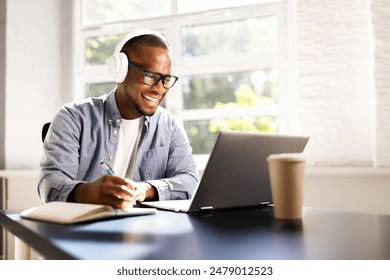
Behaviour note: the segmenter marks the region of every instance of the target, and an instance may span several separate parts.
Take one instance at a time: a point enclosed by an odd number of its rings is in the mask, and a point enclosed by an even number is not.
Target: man
[[[59,110],[53,119],[44,144],[44,152],[41,162],[41,178],[38,188],[42,202],[56,201],[71,201],[85,203],[107,204],[117,208],[124,209],[133,205],[134,201],[154,200],[187,199],[192,196],[199,179],[188,138],[180,122],[159,105],[178,78],[172,75],[172,58],[169,45],[161,34],[150,30],[138,30],[119,43],[110,63],[110,73],[118,83],[117,88],[108,94],[98,98],[90,98],[83,101],[65,105]],[[106,175],[100,163],[106,166],[111,165],[115,175]]]

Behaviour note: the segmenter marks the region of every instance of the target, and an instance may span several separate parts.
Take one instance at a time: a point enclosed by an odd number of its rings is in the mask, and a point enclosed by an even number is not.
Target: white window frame
[[[176,14],[176,0],[172,0],[172,15],[168,16],[128,21],[124,22],[84,27],[80,23],[81,8],[80,0],[73,0],[75,24],[74,53],[74,99],[81,99],[85,97],[85,85],[93,83],[100,83],[113,82],[108,73],[106,65],[91,66],[85,67],[85,42],[87,38],[103,35],[127,33],[131,30],[139,28],[147,28],[159,30],[165,34],[173,49],[173,62],[174,74],[180,77],[188,75],[230,73],[263,69],[275,67],[279,68],[280,90],[280,96],[279,105],[263,108],[238,108],[233,110],[217,109],[183,110],[183,97],[180,84],[175,85],[165,99],[165,105],[168,110],[179,117],[183,121],[204,120],[219,117],[264,116],[277,116],[279,120],[279,133],[287,133],[292,130],[295,118],[293,114],[296,102],[293,83],[295,80],[293,74],[292,60],[295,52],[292,40],[294,33],[293,16],[295,1],[284,1],[239,7],[225,8],[216,10],[186,14]],[[276,16],[278,21],[278,51],[273,53],[264,53],[260,52],[214,57],[197,57],[190,60],[181,57],[180,27],[189,25],[206,24],[240,20],[252,17],[260,18],[264,16]]]

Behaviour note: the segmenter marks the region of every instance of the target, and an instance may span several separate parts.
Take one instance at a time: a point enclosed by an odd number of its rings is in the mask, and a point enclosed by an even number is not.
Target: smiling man
[[[44,144],[44,152],[41,162],[41,178],[38,189],[42,202],[57,201],[67,201],[87,203],[107,204],[117,208],[124,209],[133,205],[134,201],[154,200],[187,199],[192,196],[199,179],[188,138],[180,121],[159,105],[178,78],[172,74],[172,57],[169,45],[161,34],[150,30],[138,30],[125,38],[119,43],[109,64],[110,72],[118,86],[111,92],[98,98],[90,98],[82,101],[64,105],[54,116]],[[100,162],[105,162],[105,166],[111,165],[114,175],[107,175]]]

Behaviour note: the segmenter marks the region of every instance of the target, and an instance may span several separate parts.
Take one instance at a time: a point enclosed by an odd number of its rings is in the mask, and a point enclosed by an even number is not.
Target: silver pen
[[[114,171],[112,169],[106,162],[102,161],[100,163],[105,171],[107,173],[105,174],[111,175],[115,175]]]

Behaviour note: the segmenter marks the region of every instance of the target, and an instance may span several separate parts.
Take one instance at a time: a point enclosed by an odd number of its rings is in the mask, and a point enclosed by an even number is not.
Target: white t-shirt
[[[141,117],[133,120],[129,120],[123,119],[120,127],[117,146],[113,160],[112,168],[116,176],[119,176],[125,178],[133,179],[133,169],[136,158],[138,144],[144,121],[144,117],[142,115]]]

